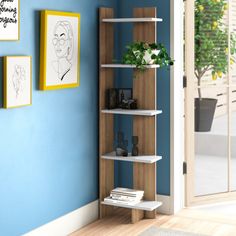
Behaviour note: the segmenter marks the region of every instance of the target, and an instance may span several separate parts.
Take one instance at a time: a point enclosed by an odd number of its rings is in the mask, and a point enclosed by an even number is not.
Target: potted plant
[[[151,65],[155,64],[160,66],[161,67],[172,65],[173,65],[173,61],[168,54],[166,49],[163,44],[159,44],[153,43],[149,44],[144,42],[134,42],[132,43],[126,47],[128,49],[127,50],[123,56],[122,60],[123,64],[128,64],[135,65],[137,69],[145,70],[145,66],[147,65]]]
[[[231,32],[230,53],[228,49],[228,28],[223,20],[225,14],[228,6],[226,0],[196,0],[195,3],[195,75],[197,79],[198,91],[198,98],[195,99],[195,132],[207,132],[211,130],[212,122],[214,117],[217,101],[217,99],[207,98],[202,98],[201,87],[201,82],[206,73],[210,71],[212,75],[212,80],[217,80],[217,78],[222,78],[224,74],[226,74],[228,70],[228,53],[231,57],[230,62],[232,65],[235,61],[233,56],[236,51],[236,45],[235,34]]]

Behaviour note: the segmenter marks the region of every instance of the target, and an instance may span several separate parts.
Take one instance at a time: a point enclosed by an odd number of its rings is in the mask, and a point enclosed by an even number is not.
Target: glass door
[[[230,165],[229,169],[230,175],[230,191],[236,191],[236,55],[234,54],[230,59],[230,74],[231,72],[230,81],[230,106],[231,110],[230,125]],[[229,7],[230,17],[230,21],[231,43],[231,47],[235,49],[236,42],[235,44],[236,38],[236,0],[230,0]]]
[[[187,203],[194,202],[206,199],[213,199],[236,190],[236,61],[235,57],[236,47],[236,0],[194,0],[186,3],[186,23],[192,11],[194,19],[185,27],[186,47],[186,58],[185,62],[188,85],[186,89],[186,111],[185,115],[186,123],[186,132],[187,160],[188,168],[191,172],[187,176]],[[190,57],[195,62],[191,65],[188,61]],[[191,42],[190,36],[194,38]],[[194,28],[192,31],[190,27]]]

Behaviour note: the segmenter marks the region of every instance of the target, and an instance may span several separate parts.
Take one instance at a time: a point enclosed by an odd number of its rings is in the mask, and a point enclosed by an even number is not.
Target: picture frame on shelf
[[[80,77],[79,73],[80,69],[80,14],[78,13],[62,12],[45,10],[41,12],[41,34],[40,75],[40,90],[49,90],[78,87],[80,83]]]
[[[118,91],[118,103],[121,104],[123,100],[129,100],[133,98],[133,89],[131,88],[119,88]]]
[[[20,38],[20,0],[13,0],[9,1],[0,1],[1,14],[0,15],[0,41],[18,41]]]
[[[118,107],[122,109],[134,110],[138,108],[137,101],[136,99],[133,99],[133,89],[131,88],[119,88],[118,91]]]
[[[4,59],[4,105],[3,103],[4,108],[15,108],[24,106],[28,106],[32,104],[32,61],[31,56],[5,56]]]
[[[110,110],[111,109],[116,109],[116,108],[132,110],[137,109],[137,100],[135,99],[133,99],[133,89],[131,88],[112,88],[106,90],[106,95],[105,99],[106,103],[106,108]]]

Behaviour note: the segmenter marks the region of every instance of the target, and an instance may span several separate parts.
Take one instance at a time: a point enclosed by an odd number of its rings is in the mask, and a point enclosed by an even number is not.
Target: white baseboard
[[[169,215],[172,215],[171,204],[171,197],[169,196],[161,195],[157,195],[157,201],[159,201],[163,203],[162,206],[161,206],[157,209],[157,213]]]
[[[95,201],[72,212],[38,228],[22,236],[65,236],[70,234],[75,231],[76,231],[81,228],[88,224],[89,224],[98,219],[98,200]]]
[[[24,236],[45,236],[43,235],[52,236],[65,236],[70,234],[91,223],[98,219],[98,200],[97,200],[93,202],[61,217],[38,228],[23,235]],[[170,215],[172,214],[171,209],[171,197],[169,196],[161,195],[157,195],[157,200],[163,202],[162,206],[158,208],[157,212],[161,214],[165,214]]]

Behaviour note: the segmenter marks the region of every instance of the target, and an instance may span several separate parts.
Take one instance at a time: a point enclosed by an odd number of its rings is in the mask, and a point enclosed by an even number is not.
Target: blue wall
[[[159,194],[168,195],[170,194],[170,74],[168,69],[158,69],[157,92],[157,99],[158,109],[163,110],[163,115],[158,116],[157,127],[157,145],[158,155],[163,155],[163,161],[158,162],[157,175],[157,191]],[[139,0],[121,0],[119,6],[119,17],[132,17],[134,7],[157,7],[157,15],[164,20],[162,23],[158,23],[157,30],[157,40],[165,45],[170,52],[170,1],[154,0],[145,0],[147,1]],[[117,176],[116,181],[116,185],[127,187],[132,187],[132,164],[120,163],[116,165]],[[119,28],[120,35],[119,40],[119,45],[123,52],[126,45],[132,42],[132,24],[123,24]],[[119,73],[118,76],[117,87],[132,87],[132,71],[124,70]],[[116,130],[126,131],[126,137],[131,137],[133,131],[128,127],[132,126],[132,118],[119,118],[116,122]]]
[[[98,6],[117,6],[117,15],[124,16],[131,16],[133,6],[158,6],[158,16],[164,18],[164,22],[158,25],[158,40],[165,43],[169,48],[169,1],[153,0],[88,0],[84,1],[72,0],[45,0],[35,1],[21,0],[21,38],[19,42],[0,42],[0,56],[11,55],[33,55],[33,105],[29,107],[8,110],[0,109],[0,235],[10,236],[20,235],[51,221],[88,203],[98,198],[98,112],[98,47],[97,43],[98,33]],[[39,57],[39,13],[41,9],[46,9],[77,12],[81,13],[81,86],[77,88],[46,92],[38,91]],[[169,73],[162,69],[158,74],[158,106],[165,113],[158,118],[158,153],[164,157],[158,168],[158,193],[169,195],[169,175],[170,171],[169,162],[169,123],[170,119],[169,102]],[[129,174],[132,168],[128,165],[116,167],[120,177],[116,182],[123,185],[130,185],[132,181]],[[123,29],[118,29],[121,33],[116,37],[121,47],[128,42],[132,41],[132,34],[128,35],[129,26]],[[123,74],[118,72],[118,76],[125,76],[129,79],[121,84],[128,87],[132,80],[132,73],[127,71]],[[117,120],[117,126],[124,127],[133,120]],[[0,97],[2,97],[2,88],[0,88]]]
[[[97,42],[98,34],[98,7],[102,5],[115,5],[116,1],[106,0],[88,0],[84,1],[72,0],[41,0],[37,1],[21,0],[21,38],[19,42],[0,42],[0,56],[11,55],[33,55],[33,105],[29,107],[8,110],[0,109],[0,236],[11,236],[20,235],[42,225],[97,199],[98,195],[98,155],[97,151],[98,141],[98,112],[97,108],[98,102],[98,62],[97,57],[98,47]],[[81,14],[81,87],[74,89],[68,89],[57,91],[44,92],[38,91],[39,57],[39,11],[43,9],[80,12]]]

